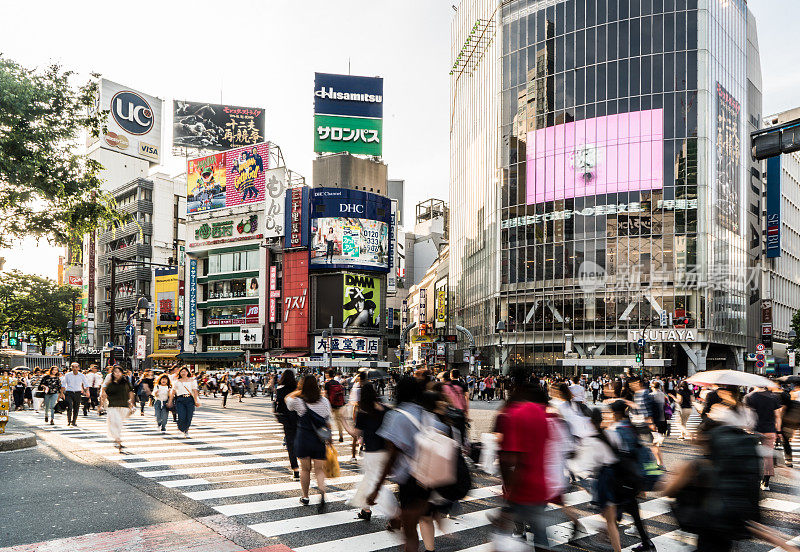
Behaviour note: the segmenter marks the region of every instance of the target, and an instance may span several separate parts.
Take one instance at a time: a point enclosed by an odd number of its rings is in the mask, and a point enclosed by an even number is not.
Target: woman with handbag
[[[191,425],[192,420],[195,408],[199,406],[199,391],[196,379],[192,375],[188,367],[184,366],[178,372],[178,377],[174,380],[170,396],[170,401],[172,402],[177,413],[177,422],[178,428],[188,439],[188,431]]]
[[[41,380],[38,387],[39,391],[43,393],[44,397],[45,423],[50,422],[50,425],[54,425],[54,409],[62,390],[60,376],[58,367],[53,366]]]
[[[300,479],[302,495],[300,499],[301,504],[309,505],[309,498],[310,474],[312,462],[314,467],[317,483],[321,496],[319,507],[320,512],[325,511],[325,476],[326,447],[331,441],[331,431],[330,426],[331,406],[327,398],[322,396],[317,380],[313,375],[306,375],[302,380],[299,388],[286,396],[285,401],[287,409],[294,412],[298,415],[298,426],[295,441],[295,452],[300,462]]]
[[[295,452],[295,440],[297,432],[297,414],[287,408],[285,400],[287,395],[296,390],[297,384],[293,370],[287,369],[282,374],[275,390],[275,395],[274,410],[277,420],[282,424],[284,432],[284,442],[288,453],[290,464],[293,474],[295,480],[300,480],[300,475],[298,461]]]
[[[163,374],[157,378],[152,395],[154,399],[154,410],[157,423],[162,433],[166,432],[166,426],[168,419],[168,408],[172,407],[170,400],[170,396],[172,385],[168,374]]]

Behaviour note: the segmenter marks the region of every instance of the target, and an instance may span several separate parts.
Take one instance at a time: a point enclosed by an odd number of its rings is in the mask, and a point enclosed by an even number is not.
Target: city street
[[[12,428],[30,427],[40,437],[37,448],[0,455],[6,497],[0,506],[0,519],[4,519],[0,552],[44,550],[100,550],[122,550],[133,541],[156,539],[160,550],[240,551],[282,544],[299,552],[342,550],[361,552],[396,549],[399,537],[384,530],[385,519],[375,516],[369,523],[356,519],[356,511],[345,504],[361,477],[356,464],[350,462],[349,442],[338,446],[342,475],[330,482],[327,511],[319,514],[313,489],[311,506],[299,505],[300,485],[291,480],[280,427],[273,418],[269,401],[262,397],[230,401],[227,409],[221,409],[221,399],[202,397],[188,440],[180,437],[171,421],[166,436],[157,431],[150,407],[142,417],[138,412],[126,422],[123,434],[124,454],[117,452],[105,434],[105,419],[93,414],[79,417],[77,428],[67,428],[63,416],[57,416],[55,426],[44,425],[42,416],[31,411],[14,413]],[[499,479],[475,473],[474,488],[452,519],[447,519],[437,536],[437,551],[492,551],[488,514],[501,506]],[[558,506],[549,507],[548,531],[558,550],[604,550],[596,535],[601,524],[585,490],[573,486],[566,495],[567,503],[576,507],[589,534],[571,544],[566,544],[571,525]],[[668,500],[652,495],[641,502],[642,514],[660,552],[692,550],[690,537],[676,530]],[[775,478],[762,503],[767,523],[781,531],[796,531],[800,505],[785,479]],[[693,447],[669,437],[664,447],[667,467],[671,469],[695,454]],[[498,401],[473,404],[474,436],[490,428]],[[765,543],[747,542],[739,549],[757,552],[772,550]],[[639,540],[623,535],[623,548],[630,549]],[[50,540],[55,535],[64,540],[33,546]]]

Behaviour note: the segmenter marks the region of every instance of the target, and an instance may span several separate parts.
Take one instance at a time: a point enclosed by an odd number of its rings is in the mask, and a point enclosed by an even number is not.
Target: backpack
[[[762,460],[758,452],[758,440],[752,435],[737,427],[721,425],[708,431],[708,456],[697,464],[694,477],[687,486],[678,493],[673,507],[676,519],[681,529],[688,532],[703,532],[724,535],[735,540],[748,538],[749,534],[746,523],[750,521],[756,522],[760,521],[760,473]]]
[[[652,491],[655,486],[664,474],[664,470],[658,465],[650,449],[642,444],[635,431],[632,427],[623,425],[617,432],[625,446],[626,450],[621,450],[608,443],[617,456],[617,463],[613,466],[617,487],[616,492],[620,493],[623,497],[632,498],[642,492]]]
[[[418,421],[413,415],[399,407],[397,411],[409,419],[418,430],[415,440],[415,453],[409,460],[411,476],[424,488],[437,489],[455,484],[458,480],[458,457],[461,456],[460,447],[456,440],[435,429],[432,425],[424,422],[425,418],[430,415],[423,412],[423,422]]]
[[[452,383],[448,383],[443,386],[444,393],[451,401],[454,407],[461,411],[465,411],[467,406],[465,397],[461,387]]]
[[[337,408],[344,406],[345,402],[344,395],[344,388],[339,382],[335,380],[331,380],[328,385],[329,393],[329,399],[332,407]]]

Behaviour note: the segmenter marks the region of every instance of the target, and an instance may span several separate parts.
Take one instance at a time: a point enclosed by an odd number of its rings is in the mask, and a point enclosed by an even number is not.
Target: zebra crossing
[[[106,420],[95,415],[78,418],[78,427],[66,427],[60,415],[55,426],[45,425],[42,416],[29,412],[14,413],[16,419],[70,440],[77,445],[138,475],[201,503],[267,537],[274,538],[298,552],[370,552],[396,548],[401,535],[384,530],[385,520],[375,515],[369,523],[356,518],[357,511],[346,504],[362,478],[357,463],[350,462],[350,443],[336,444],[341,466],[341,476],[327,480],[326,511],[318,511],[314,477],[312,477],[311,506],[301,506],[299,483],[293,480],[284,446],[282,426],[272,419],[199,411],[195,415],[189,438],[184,438],[170,421],[166,435],[158,429],[149,408],[144,416],[134,415],[125,422],[122,438],[125,449],[120,454],[106,435]],[[489,516],[502,506],[500,481],[496,478],[475,473],[473,490],[457,507],[457,511],[437,529],[437,551],[482,552],[495,549]],[[642,501],[641,510],[660,552],[682,552],[691,550],[693,537],[676,530],[670,512],[670,501],[662,497]],[[575,486],[565,497],[565,504],[576,508],[584,529],[575,544],[590,546],[606,523],[591,506],[589,493]],[[548,533],[557,550],[576,550],[567,544],[572,532],[572,525],[559,506],[549,506],[547,513]],[[766,497],[764,507],[783,512],[800,512],[800,505],[790,500]],[[635,537],[622,536],[627,551],[639,542]],[[688,423],[693,430],[699,421],[699,415]],[[679,431],[673,418],[673,436]]]

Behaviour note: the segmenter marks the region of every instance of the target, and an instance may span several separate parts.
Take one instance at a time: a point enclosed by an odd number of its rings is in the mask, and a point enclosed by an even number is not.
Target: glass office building
[[[613,372],[637,365],[634,356],[639,338],[645,338],[642,365],[651,372],[690,372],[707,367],[743,368],[743,352],[755,350],[760,312],[761,193],[757,163],[751,162],[748,136],[761,120],[760,71],[755,23],[743,0],[524,0],[496,2],[463,1],[453,22],[451,165],[451,279],[456,285],[456,318],[476,335],[480,361],[493,369],[527,367],[542,372]]]

